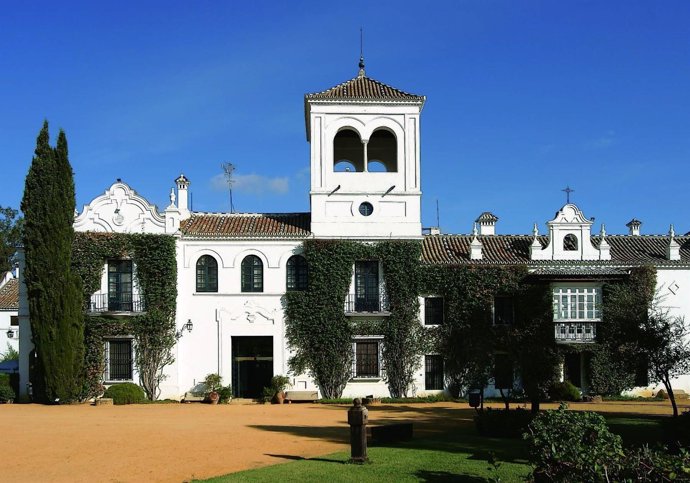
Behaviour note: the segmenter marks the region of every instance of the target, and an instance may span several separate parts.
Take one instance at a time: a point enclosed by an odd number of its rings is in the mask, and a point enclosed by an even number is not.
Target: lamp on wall
[[[193,323],[190,318],[188,321],[182,325],[181,329],[176,333],[176,338],[179,339],[184,335],[184,330],[186,329],[190,334],[193,329]]]
[[[13,329],[12,330],[11,328],[7,330],[7,338],[10,339],[14,338],[15,333]]]

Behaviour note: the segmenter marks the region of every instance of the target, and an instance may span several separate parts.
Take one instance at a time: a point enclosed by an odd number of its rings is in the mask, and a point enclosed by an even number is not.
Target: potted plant
[[[220,375],[213,373],[207,375],[204,381],[204,384],[206,388],[206,397],[211,404],[218,404],[220,397],[219,391],[222,389],[222,379]]]
[[[271,380],[271,387],[273,391],[273,397],[271,402],[277,404],[283,404],[285,399],[285,390],[290,382],[289,377],[281,375],[275,375]]]

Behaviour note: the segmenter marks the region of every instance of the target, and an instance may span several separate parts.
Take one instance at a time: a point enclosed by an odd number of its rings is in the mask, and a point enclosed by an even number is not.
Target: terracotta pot
[[[211,404],[218,404],[219,400],[220,397],[218,392],[212,391],[214,392],[210,392],[208,396]]]
[[[283,404],[285,399],[285,393],[282,391],[278,391],[274,396],[272,402],[275,404]]]

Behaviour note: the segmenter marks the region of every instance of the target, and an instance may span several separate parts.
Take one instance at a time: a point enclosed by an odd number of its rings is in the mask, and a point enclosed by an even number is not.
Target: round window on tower
[[[371,203],[367,202],[362,202],[359,207],[359,211],[362,216],[370,216],[373,212],[373,207]]]

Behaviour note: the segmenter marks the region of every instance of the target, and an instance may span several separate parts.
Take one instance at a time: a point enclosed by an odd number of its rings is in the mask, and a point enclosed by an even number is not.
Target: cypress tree
[[[64,131],[60,131],[56,148],[52,148],[49,143],[48,124],[46,120],[37,138],[35,154],[26,179],[24,195],[21,206],[25,216],[24,244],[26,263],[24,274],[28,294],[30,319],[36,355],[32,377],[35,398],[40,401],[65,403],[78,399],[81,388],[81,372],[84,351],[83,334],[84,330],[81,286],[79,280],[71,271],[71,254],[74,237],[73,223],[75,204],[73,173],[68,158],[67,140]]]

